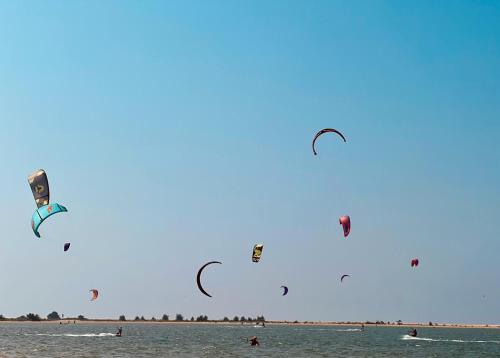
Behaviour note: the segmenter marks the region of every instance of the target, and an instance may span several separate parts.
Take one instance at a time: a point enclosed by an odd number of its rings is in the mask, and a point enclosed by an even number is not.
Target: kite
[[[286,286],[282,286],[280,287],[284,289],[284,291],[282,295],[283,296],[287,295],[288,291],[288,287]]]
[[[30,186],[36,203],[38,208],[48,204],[50,195],[49,192],[49,188],[47,176],[43,169],[40,169],[28,176],[28,181]]]
[[[68,242],[69,243],[65,243],[64,246],[64,250],[65,252],[68,251],[69,247],[70,247],[70,243]]]
[[[91,301],[93,301],[97,299],[99,294],[98,290],[96,289],[92,289],[88,291],[91,292],[92,292],[92,296]]]
[[[198,271],[197,276],[197,284],[200,291],[205,295],[209,297],[213,297],[205,291],[201,283],[201,274],[205,267],[211,264],[215,264],[215,263],[219,264],[223,264],[221,262],[217,261],[210,261],[202,266]]]
[[[349,275],[345,274],[341,276],[341,282],[343,282],[343,279],[346,277],[351,277]]]
[[[49,217],[54,214],[62,212],[67,212],[67,209],[63,206],[57,203],[49,204],[50,198],[48,181],[46,172],[42,169],[40,169],[28,176],[28,181],[30,186],[38,209],[35,212],[32,216],[31,224],[33,231],[37,237],[41,237],[38,231],[39,226]]]
[[[351,224],[350,217],[346,215],[347,216],[342,216],[339,218],[339,222],[343,229],[344,237],[346,237],[349,235],[351,227]]]
[[[411,262],[411,267],[417,267],[419,264],[419,259],[415,258],[416,259],[412,259]]]
[[[332,132],[337,134],[342,138],[345,143],[346,141],[346,140],[343,134],[337,130],[335,129],[330,128],[326,128],[321,130],[320,130],[315,136],[312,143],[312,147],[314,155],[317,155],[317,153],[315,149],[315,143],[318,138],[323,134],[325,133]]]
[[[31,225],[32,229],[36,236],[40,238],[40,234],[38,230],[41,224],[49,217],[57,213],[63,212],[67,212],[67,209],[63,206],[56,203],[45,205],[36,210],[32,216]]]
[[[256,263],[259,262],[261,257],[263,248],[263,244],[255,244],[253,248],[252,261]]]

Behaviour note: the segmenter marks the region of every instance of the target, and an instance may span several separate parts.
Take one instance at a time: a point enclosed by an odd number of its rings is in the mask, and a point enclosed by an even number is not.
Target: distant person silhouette
[[[253,346],[260,346],[260,343],[258,341],[256,336],[254,336],[250,338],[250,345]]]

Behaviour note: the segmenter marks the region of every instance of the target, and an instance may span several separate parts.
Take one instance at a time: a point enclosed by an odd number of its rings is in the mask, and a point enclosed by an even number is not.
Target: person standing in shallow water
[[[259,344],[258,340],[256,336],[254,336],[250,338],[250,345],[253,346],[260,346],[260,342]]]

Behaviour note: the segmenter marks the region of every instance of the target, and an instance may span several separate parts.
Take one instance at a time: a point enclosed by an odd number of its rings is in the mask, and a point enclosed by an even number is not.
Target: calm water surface
[[[269,325],[264,328],[256,328],[250,325],[219,325],[123,323],[123,337],[113,337],[118,326],[107,324],[89,324],[81,323],[66,325],[35,323],[0,323],[0,357],[500,357],[500,330],[425,328],[419,329],[419,337],[414,339],[406,335],[407,328],[391,327],[367,327],[363,333],[350,327],[287,326],[275,326]],[[254,335],[259,336],[261,347],[250,347],[244,338]]]

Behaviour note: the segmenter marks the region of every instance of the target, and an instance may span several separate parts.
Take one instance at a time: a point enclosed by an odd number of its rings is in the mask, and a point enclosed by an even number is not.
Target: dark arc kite
[[[210,261],[203,265],[198,271],[196,279],[198,288],[203,294],[209,297],[213,297],[210,294],[205,291],[201,283],[201,276],[202,272],[208,265],[215,264],[222,264],[222,262],[216,261]]]
[[[315,147],[315,144],[318,138],[325,133],[335,133],[340,136],[343,140],[345,143],[346,141],[346,139],[343,134],[339,131],[335,129],[331,128],[327,128],[320,130],[314,137],[314,138],[312,142],[312,148],[314,155],[318,155],[317,154]]]

